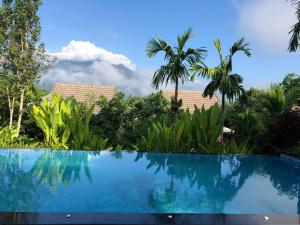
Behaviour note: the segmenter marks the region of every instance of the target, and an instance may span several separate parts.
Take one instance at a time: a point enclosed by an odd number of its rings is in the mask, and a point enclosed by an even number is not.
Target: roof
[[[192,112],[193,110],[194,112],[194,105],[195,105],[199,108],[200,108],[204,105],[205,108],[207,109],[214,105],[216,103],[221,103],[216,95],[212,96],[212,98],[207,97],[203,97],[203,93],[201,91],[183,90],[179,90],[178,95],[178,99],[182,99],[182,101],[183,103],[181,108],[188,109]],[[162,95],[168,100],[171,100],[171,97],[173,97],[175,93],[174,94],[174,90],[162,89],[164,90],[161,90]]]
[[[116,87],[112,86],[96,85],[83,84],[61,83],[55,83],[50,93],[46,96],[44,97],[51,98],[54,93],[60,94],[64,97],[69,97],[73,96],[78,102],[82,102],[88,104],[90,104],[100,96],[105,96],[109,101],[114,96],[117,91]],[[97,113],[101,110],[96,105],[94,113]]]

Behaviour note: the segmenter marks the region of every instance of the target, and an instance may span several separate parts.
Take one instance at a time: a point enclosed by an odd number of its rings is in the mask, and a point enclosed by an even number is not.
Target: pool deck
[[[139,224],[148,225],[169,225],[182,224],[189,225],[187,224],[196,225],[267,225],[265,224],[274,225],[300,225],[300,216],[283,216],[271,215],[267,216],[261,215],[244,215],[222,214],[159,214],[113,213],[38,213],[0,213],[0,224],[98,224],[115,225],[119,224],[134,225],[141,225]]]

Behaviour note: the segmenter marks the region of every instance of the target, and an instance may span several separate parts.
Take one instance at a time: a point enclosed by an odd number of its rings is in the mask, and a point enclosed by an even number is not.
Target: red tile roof
[[[112,86],[96,85],[78,84],[66,83],[55,83],[50,93],[45,97],[50,98],[51,98],[54,93],[60,94],[64,97],[69,97],[73,96],[78,102],[82,102],[88,104],[90,104],[101,96],[104,96],[109,100],[114,96],[117,91],[116,87]],[[94,113],[97,113],[101,110],[96,105]]]
[[[217,96],[215,95],[211,98],[208,97],[204,98],[202,94],[204,94],[203,93],[199,91],[183,90],[179,90],[178,97],[178,99],[182,99],[183,103],[181,108],[188,109],[192,112],[193,110],[194,112],[194,105],[195,105],[199,108],[203,107],[202,106],[203,104],[206,109],[210,107],[216,103],[220,103],[220,102]],[[161,92],[164,97],[170,101],[172,96],[174,96],[174,90],[163,89]]]

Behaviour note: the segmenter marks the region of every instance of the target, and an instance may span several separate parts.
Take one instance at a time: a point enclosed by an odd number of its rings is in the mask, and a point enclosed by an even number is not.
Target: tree
[[[174,99],[171,103],[174,119],[175,120],[178,114],[179,108],[181,104],[181,101],[178,101],[178,96],[179,82],[183,83],[192,79],[189,69],[193,64],[198,63],[203,64],[203,56],[207,51],[203,48],[194,49],[192,48],[187,48],[185,51],[185,46],[187,42],[192,36],[192,29],[188,29],[183,35],[177,35],[177,47],[172,47],[165,41],[158,37],[152,39],[148,42],[146,51],[148,56],[151,57],[155,56],[157,53],[162,52],[164,53],[164,58],[167,63],[159,68],[154,74],[152,84],[157,90],[161,84],[165,83],[166,86],[169,82],[175,85],[175,92]]]
[[[121,145],[125,148],[130,148],[136,142],[138,138],[146,133],[149,126],[154,122],[162,120],[170,114],[168,108],[168,101],[159,93],[153,93],[145,97],[125,96],[123,92],[117,92],[109,102],[103,95],[100,100],[100,105],[101,111],[91,119],[91,124],[95,129],[103,138],[108,138],[113,146]]]
[[[289,33],[291,34],[291,38],[290,38],[288,50],[291,52],[295,52],[298,48],[299,47],[300,31],[300,1],[298,0],[289,0],[292,4],[292,5],[296,6],[296,12],[297,20],[298,20],[293,26],[290,32]]]
[[[10,114],[10,119],[9,124],[12,125],[12,120],[17,96],[19,105],[17,124],[17,131],[19,135],[21,125],[24,107],[24,100],[27,90],[33,86],[39,79],[39,74],[49,68],[53,60],[46,52],[44,44],[40,42],[40,35],[41,29],[40,24],[40,20],[37,14],[38,9],[41,4],[41,0],[3,0],[0,10],[0,47],[1,69],[5,71],[9,79],[5,79],[10,82],[7,86],[7,92]]]
[[[220,62],[218,66],[214,68],[210,68],[206,66],[198,65],[194,65],[193,69],[203,77],[206,77],[211,79],[210,83],[206,87],[203,94],[205,97],[209,96],[210,98],[214,95],[217,90],[219,90],[222,96],[222,110],[224,113],[225,105],[225,98],[231,101],[236,97],[239,97],[243,90],[242,83],[243,79],[240,75],[232,73],[232,60],[234,55],[239,51],[243,52],[246,56],[251,57],[250,49],[248,47],[249,44],[245,42],[244,38],[242,38],[233,45],[230,50],[230,54],[224,58],[222,54],[221,44],[219,39],[215,40],[214,43],[218,53]]]
[[[281,84],[283,85],[285,92],[287,92],[291,90],[292,89],[296,89],[294,88],[300,89],[300,76],[298,74],[292,73],[290,73],[286,75],[283,80]]]

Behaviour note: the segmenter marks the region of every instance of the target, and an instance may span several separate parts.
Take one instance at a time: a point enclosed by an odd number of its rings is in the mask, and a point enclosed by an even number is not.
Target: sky
[[[153,58],[147,57],[145,51],[147,43],[151,38],[158,36],[164,39],[171,45],[176,45],[176,35],[184,33],[190,26],[194,31],[194,36],[186,45],[193,48],[206,47],[208,52],[205,64],[212,67],[218,65],[218,58],[216,50],[213,45],[213,40],[220,38],[223,50],[223,55],[227,54],[233,43],[243,37],[249,42],[252,54],[250,58],[238,53],[234,59],[233,72],[244,76],[244,87],[266,88],[271,82],[280,82],[287,73],[295,72],[300,74],[299,53],[289,53],[287,50],[289,38],[288,32],[296,20],[294,13],[295,9],[285,0],[187,0],[183,1],[177,0],[54,0],[44,0],[39,12],[42,28],[41,39],[50,53],[57,57],[57,61],[49,72],[42,76],[41,82],[48,86],[56,82],[91,83],[97,83],[116,86],[126,92],[134,94],[146,94],[152,91],[151,81],[154,71],[164,64],[163,55],[158,55]],[[180,88],[187,89],[203,90],[207,81],[199,78],[192,84],[186,84]]]

